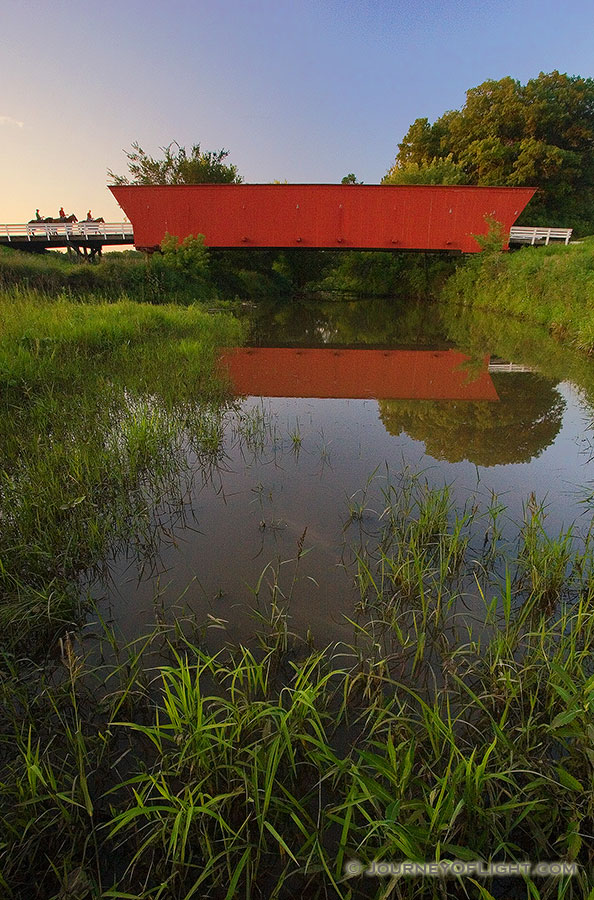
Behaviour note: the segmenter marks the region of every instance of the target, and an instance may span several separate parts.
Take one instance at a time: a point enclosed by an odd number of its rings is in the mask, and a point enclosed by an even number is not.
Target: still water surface
[[[262,306],[245,313],[251,325],[248,346],[224,353],[223,360],[239,399],[225,415],[225,433],[219,463],[206,471],[197,456],[188,450],[189,476],[183,487],[184,501],[172,517],[166,507],[154,512],[159,525],[158,553],[121,552],[108,562],[108,576],[92,587],[129,639],[145,631],[159,609],[181,608],[225,622],[224,638],[245,641],[255,628],[249,611],[260,576],[261,597],[277,582],[288,601],[291,629],[304,636],[309,629],[317,645],[348,639],[353,630],[344,617],[352,617],[358,594],[352,565],[353,549],[373,542],[381,525],[387,487],[412,477],[433,486],[449,485],[456,507],[487,506],[495,498],[506,506],[504,527],[516,534],[529,498],[545,503],[547,528],[552,535],[576,520],[576,531],[584,534],[589,525],[592,470],[590,435],[594,389],[593,364],[559,347],[544,333],[521,325],[424,303],[406,304],[364,300],[335,303],[296,302]],[[299,541],[308,552],[295,564]]]

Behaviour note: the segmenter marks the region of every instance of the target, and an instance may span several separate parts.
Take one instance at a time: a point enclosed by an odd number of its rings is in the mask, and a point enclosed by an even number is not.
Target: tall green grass
[[[92,264],[78,260],[73,260],[65,254],[57,253],[34,254],[0,248],[0,290],[8,291],[14,288],[39,291],[49,296],[64,294],[72,298],[89,299],[93,297],[115,300],[126,294],[136,300],[153,303],[170,302],[174,295],[178,298],[198,300],[209,298],[202,283],[182,285],[182,280],[177,273],[165,269],[159,260],[153,265],[144,255],[133,251],[107,254],[99,261]]]
[[[177,260],[171,246],[164,245],[165,253],[148,256],[134,251],[108,253],[92,264],[58,253],[34,254],[0,248],[0,290],[23,288],[41,291],[52,296],[61,294],[88,302],[93,296],[115,301],[125,294],[132,300],[155,304],[167,303],[222,302],[231,299],[273,300],[311,293],[350,294],[371,297],[426,297],[437,293],[441,284],[454,268],[455,260],[447,255],[430,255],[352,251],[331,251],[209,250],[200,265]]]
[[[187,448],[216,457],[221,439],[220,415],[228,389],[216,367],[218,346],[241,341],[242,327],[227,314],[210,315],[198,307],[150,306],[124,300],[113,303],[80,304],[62,297],[51,300],[30,290],[0,295],[0,522],[0,622],[4,635],[19,638],[69,620],[79,594],[74,575],[104,557],[111,544],[150,527],[150,512],[158,496],[178,490],[177,479],[185,464]]]
[[[254,641],[210,651],[208,626],[177,620],[124,647],[97,616],[91,645],[66,634],[54,670],[40,670],[13,655],[5,655],[2,668],[0,878],[6,896],[167,898],[338,897],[585,897],[594,887],[591,862],[594,743],[594,598],[591,581],[591,546],[568,533],[542,539],[542,510],[531,503],[514,542],[502,540],[495,525],[503,510],[455,510],[447,489],[435,490],[413,475],[386,489],[382,525],[374,541],[357,550],[354,572],[361,588],[361,606],[353,612],[353,643],[316,649],[286,630],[290,609],[271,581],[268,602],[259,584]],[[553,879],[522,877],[499,884],[486,880],[382,879],[350,874],[345,865],[355,859],[363,870],[375,860],[577,861],[576,875]],[[296,567],[307,549],[303,535],[293,561]],[[491,542],[474,541],[482,526],[491,533]]]
[[[570,341],[579,351],[590,353],[594,350],[594,317],[591,299],[594,292],[594,238],[586,238],[580,242],[566,246],[530,247],[507,254],[487,251],[467,260],[445,284],[441,295],[443,299],[500,312],[545,326],[556,337]]]

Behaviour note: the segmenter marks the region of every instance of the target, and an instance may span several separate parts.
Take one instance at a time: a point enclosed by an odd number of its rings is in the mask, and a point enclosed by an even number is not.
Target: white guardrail
[[[572,229],[562,228],[530,227],[525,227],[515,226],[510,229],[510,242],[514,243],[543,244],[547,245],[552,241],[556,242],[561,241],[568,245],[572,234]]]
[[[44,238],[48,241],[62,239],[90,240],[100,238],[108,239],[133,237],[133,228],[131,223],[127,222],[111,223],[85,221],[78,222],[38,222],[23,224],[16,224],[0,225],[0,237],[6,237],[9,243],[14,240],[21,242],[25,239]]]
[[[488,369],[489,373],[532,373],[538,371],[534,367],[511,363],[512,362],[490,362],[488,365]]]

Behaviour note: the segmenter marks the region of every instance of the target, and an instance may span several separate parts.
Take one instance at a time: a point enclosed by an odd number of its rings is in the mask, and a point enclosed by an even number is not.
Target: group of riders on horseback
[[[63,207],[61,207],[59,211],[58,217],[41,217],[39,209],[36,209],[36,214],[34,219],[30,220],[28,224],[42,223],[74,223],[78,222],[77,216],[73,213],[68,216],[67,217]],[[104,217],[93,218],[91,210],[89,210],[86,217],[86,221],[89,222],[104,223]]]

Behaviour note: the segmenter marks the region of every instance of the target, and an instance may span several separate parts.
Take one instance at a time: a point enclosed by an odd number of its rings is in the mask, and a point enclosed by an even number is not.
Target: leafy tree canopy
[[[202,151],[199,144],[194,144],[189,152],[175,141],[160,149],[164,157],[156,159],[147,154],[135,141],[130,151],[124,151],[128,160],[129,176],[116,175],[112,170],[108,170],[108,176],[115,185],[135,184],[150,185],[200,184],[205,183],[241,183],[242,179],[235,166],[224,162],[229,155],[229,151],[223,149],[216,151]]]
[[[415,161],[407,161],[400,165],[394,165],[382,180],[383,184],[466,184],[469,179],[461,163],[455,163],[451,153],[444,157],[435,157],[422,163]]]
[[[358,181],[354,173],[350,173],[346,175],[341,179],[341,184],[345,185],[346,184],[363,184],[363,181]]]
[[[416,119],[399,145],[395,163],[383,179],[383,183],[428,183],[527,186],[536,186],[542,189],[531,202],[520,220],[524,224],[538,224],[573,227],[582,233],[594,230],[594,79],[551,72],[541,74],[524,85],[508,76],[498,81],[489,80],[467,92],[463,109],[446,112],[431,125],[427,118]]]

